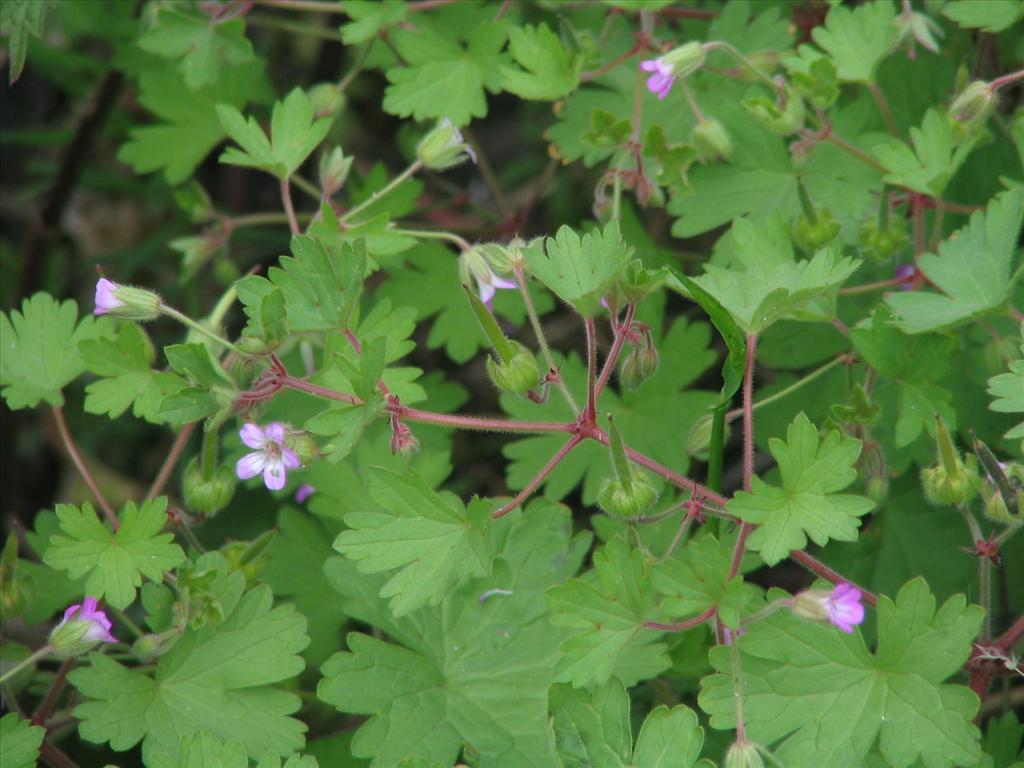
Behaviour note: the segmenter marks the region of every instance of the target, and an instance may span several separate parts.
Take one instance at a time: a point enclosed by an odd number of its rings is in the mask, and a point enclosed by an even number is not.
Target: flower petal
[[[267,460],[263,472],[263,478],[265,486],[270,490],[281,490],[284,486],[286,482],[286,470],[283,461],[278,457],[272,457]]]
[[[518,287],[516,282],[512,280],[502,278],[494,275],[491,280],[491,284],[494,288],[501,289],[515,289]]]
[[[301,467],[301,462],[296,453],[287,447],[282,447],[282,459],[284,466],[288,469],[296,469]]]
[[[659,59],[652,59],[648,60],[641,61],[640,67],[643,71],[650,72],[658,72],[661,68],[661,63]]]
[[[283,445],[286,435],[286,428],[281,422],[273,422],[265,427],[263,431],[264,435],[269,439],[272,440],[280,445]]]
[[[261,449],[264,445],[266,438],[264,431],[254,423],[246,423],[241,429],[239,433],[241,441],[248,447],[257,450]]]
[[[494,286],[487,282],[478,282],[478,292],[480,300],[486,305],[490,306],[490,303],[494,296],[496,291]]]
[[[267,454],[261,451],[256,451],[247,454],[237,461],[236,466],[236,474],[239,479],[245,480],[256,476],[263,470],[267,462]]]

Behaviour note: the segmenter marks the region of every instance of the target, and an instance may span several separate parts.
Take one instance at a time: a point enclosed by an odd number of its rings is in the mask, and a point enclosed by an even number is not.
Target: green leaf
[[[944,683],[968,657],[983,616],[980,606],[967,606],[963,594],[950,598],[936,612],[936,602],[921,578],[904,585],[894,601],[880,594],[878,608],[878,653],[872,656],[859,634],[847,635],[828,625],[802,621],[784,610],[752,625],[738,642],[744,689],[744,709],[747,737],[766,746],[782,740],[774,756],[788,768],[862,768],[869,752],[876,744],[889,767],[907,768],[921,759],[925,765],[940,768],[975,764],[980,757],[978,729],[970,722],[978,708],[978,698],[966,687]],[[720,673],[704,679],[699,701],[715,728],[733,728],[735,723],[735,698],[731,675],[731,648],[721,646],[711,650],[711,663]],[[783,688],[776,684],[782,676],[786,682]]]
[[[894,50],[899,40],[899,34],[895,22],[895,12],[892,3],[887,0],[876,0],[853,8],[840,5],[832,5],[823,25],[812,28],[811,35],[815,42],[832,57],[838,71],[840,80],[864,83],[873,83],[878,63]]]
[[[781,470],[782,488],[770,485],[757,477],[753,478],[751,492],[738,492],[727,505],[728,511],[746,522],[759,525],[748,540],[748,548],[759,553],[766,563],[773,565],[787,557],[790,551],[805,548],[808,536],[821,546],[831,539],[855,541],[860,517],[873,509],[875,503],[861,496],[835,493],[850,485],[856,478],[855,463],[861,452],[861,442],[832,430],[821,442],[817,429],[802,412],[788,428],[786,443],[773,437],[769,446]]]
[[[108,742],[115,751],[126,751],[142,741],[144,763],[156,752],[176,753],[180,738],[203,730],[222,740],[239,740],[251,758],[270,752],[286,757],[303,747],[306,725],[288,716],[300,708],[298,696],[275,689],[270,685],[296,676],[305,666],[299,654],[308,642],[305,619],[288,604],[272,608],[273,596],[268,586],[258,586],[239,599],[222,623],[188,630],[157,663],[155,670],[130,669],[102,654],[90,654],[90,667],[79,667],[70,673],[69,680],[87,700],[74,709],[82,738],[93,743]]]
[[[245,21],[241,18],[216,21],[205,14],[161,6],[158,11],[155,25],[138,40],[139,48],[170,60],[182,59],[177,66],[190,90],[197,90],[215,82],[224,66],[242,64],[254,59],[253,47],[245,36]]]
[[[896,446],[903,447],[913,443],[925,428],[934,436],[934,414],[939,413],[949,428],[956,426],[956,413],[951,406],[952,393],[945,387],[937,383],[947,372],[952,351],[952,340],[946,336],[930,335],[909,336],[903,333],[893,324],[893,316],[885,307],[876,310],[872,320],[865,320],[850,331],[850,337],[860,357],[880,374],[899,382],[901,399],[896,427]]]
[[[151,768],[207,768],[215,765],[221,768],[248,768],[249,764],[245,747],[240,741],[232,740],[225,744],[205,731],[199,731],[181,739],[177,749],[174,753],[160,752],[153,755],[151,759]]]
[[[468,124],[472,118],[483,118],[487,113],[485,89],[496,93],[502,86],[501,64],[507,59],[501,52],[506,40],[506,23],[494,21],[490,8],[473,4],[459,4],[436,15],[433,26],[426,24],[414,29],[395,28],[389,34],[389,40],[406,65],[389,68],[385,74],[390,84],[385,91],[383,106],[386,112],[405,118],[410,116],[417,121],[448,118],[458,127]]]
[[[155,370],[151,367],[155,357],[155,350],[139,324],[123,322],[118,329],[116,338],[86,339],[79,344],[78,351],[88,370],[104,378],[87,384],[84,410],[89,413],[109,415],[113,420],[131,407],[133,415],[153,423],[161,423],[160,408],[164,398],[185,386],[185,381],[173,373]]]
[[[711,294],[698,283],[675,269],[668,268],[669,275],[668,286],[700,305],[725,341],[728,353],[722,368],[723,384],[719,401],[719,405],[728,402],[741,386],[746,367],[747,343],[746,337],[728,310]]]
[[[37,765],[39,750],[46,733],[45,727],[31,725],[28,720],[23,720],[15,713],[11,712],[0,718],[0,764],[5,768],[32,768]]]
[[[546,598],[553,624],[577,630],[561,645],[562,655],[556,667],[556,682],[570,682],[575,687],[605,684],[614,672],[629,685],[656,675],[671,665],[664,644],[659,641],[661,634],[642,626],[656,614],[656,596],[651,582],[648,564],[642,552],[631,548],[617,535],[593,556],[594,570],[548,591]]]
[[[9,0],[0,7],[0,33],[6,40],[6,52],[9,58],[9,84],[13,85],[19,78],[24,67],[30,34],[37,38],[42,35],[44,18],[48,3],[40,0]]]
[[[380,412],[380,407],[365,406],[342,406],[330,407],[319,413],[307,421],[304,428],[313,434],[327,437],[331,439],[325,449],[327,460],[335,464],[347,457],[355,447],[366,430]]]
[[[88,576],[85,586],[86,595],[103,598],[115,608],[123,609],[132,603],[143,576],[155,582],[162,580],[164,573],[181,564],[185,559],[184,553],[173,541],[173,535],[159,533],[167,523],[167,497],[144,501],[140,509],[131,501],[127,502],[119,517],[121,525],[116,532],[110,531],[87,501],[80,510],[72,505],[57,504],[56,511],[64,535],[56,534],[52,536],[43,562],[58,570],[67,571],[70,578],[75,579]]]
[[[543,249],[538,246],[524,250],[531,274],[582,315],[591,316],[597,311],[600,301],[611,288],[632,256],[632,251],[622,239],[617,222],[610,222],[604,229],[588,233],[581,239],[571,228],[563,225],[554,236],[545,240]]]
[[[914,334],[953,327],[995,310],[1008,299],[1012,285],[1011,271],[1024,213],[1024,189],[1014,188],[995,197],[986,210],[973,213],[968,224],[939,245],[938,254],[923,254],[917,265],[931,283],[944,293],[936,293],[923,290],[887,295],[885,301],[894,314],[898,325],[908,333]]]
[[[985,739],[985,754],[981,764],[982,768],[1021,768],[1022,764],[1021,759],[1024,755],[1021,749],[1024,742],[1024,727],[1019,723],[1017,715],[1011,711],[1007,711],[1000,717],[993,717],[988,720]],[[986,763],[986,756],[990,761]]]
[[[932,197],[940,197],[949,182],[963,164],[979,140],[981,135],[976,133],[959,142],[954,141],[952,121],[937,109],[930,109],[926,114],[920,128],[910,127],[911,147],[896,138],[887,137],[884,143],[877,145],[871,150],[888,171],[884,179],[887,183],[905,187]]]
[[[1024,413],[1024,342],[1021,349],[1022,358],[1009,362],[1009,372],[992,377],[988,381],[988,392],[994,399],[990,405],[990,410],[1002,413]],[[1020,438],[1024,440],[1024,421],[1006,433],[1005,437],[1012,439]]]
[[[573,534],[569,509],[538,500],[523,514],[517,511],[505,517],[495,529],[496,555],[492,573],[447,590],[439,609],[421,609],[396,620],[378,593],[384,578],[362,575],[344,558],[332,558],[324,570],[345,599],[344,608],[351,616],[375,625],[401,645],[358,634],[349,636],[349,651],[337,654],[325,664],[318,696],[344,712],[368,715],[352,742],[353,755],[374,758],[374,765],[397,765],[420,758],[428,765],[452,765],[464,745],[472,747],[481,768],[516,766],[562,768],[554,751],[548,709],[548,694],[563,633],[551,625],[544,607],[543,592],[576,572],[591,540],[588,533]]]
[[[757,334],[781,318],[788,317],[818,320],[834,317],[834,290],[856,270],[860,262],[838,255],[830,248],[820,250],[808,261],[796,260],[786,224],[779,215],[759,220],[737,219],[730,230],[727,252],[731,258],[727,265],[712,262],[705,264],[705,274],[693,280],[727,309],[746,334]]]
[[[3,397],[12,411],[35,406],[41,401],[60,407],[64,402],[62,389],[84,371],[85,364],[78,352],[78,344],[86,339],[106,337],[112,329],[111,321],[87,316],[78,321],[77,304],[73,301],[58,302],[47,293],[38,293],[22,302],[21,311],[0,312],[0,337],[4,351],[0,358],[0,382]]]
[[[1008,29],[1024,17],[1024,5],[1014,0],[987,0],[983,3],[972,0],[956,0],[945,5],[942,14],[964,28],[981,30],[990,33],[997,33]]]
[[[285,506],[279,513],[277,521],[277,532],[268,550],[270,561],[260,576],[273,590],[276,598],[290,600],[307,620],[310,642],[304,654],[311,666],[318,666],[339,647],[342,639],[341,628],[348,619],[335,592],[323,573],[323,564],[334,553],[329,544],[341,527],[336,521],[323,520]]]
[[[552,101],[564,97],[573,91],[579,83],[579,77],[582,60],[578,57],[571,57],[556,34],[543,23],[537,27],[527,26],[511,28],[509,32],[509,49],[519,68],[506,66],[501,68],[504,89],[525,99]]]
[[[331,118],[315,119],[315,108],[306,93],[296,87],[283,100],[276,103],[272,111],[270,140],[252,116],[247,121],[235,107],[227,104],[217,104],[217,113],[226,134],[242,148],[228,148],[220,157],[221,163],[257,168],[284,180],[293,174],[324,139],[331,125]]]
[[[752,587],[744,583],[741,575],[729,579],[732,551],[710,534],[691,539],[668,560],[657,564],[652,570],[652,582],[658,591],[667,596],[660,606],[661,612],[681,620],[709,609],[716,606],[720,619],[728,626],[735,629],[739,627],[741,611],[753,595]]]
[[[226,135],[217,114],[217,105],[228,105],[240,109],[252,100],[265,100],[270,92],[261,62],[255,61],[223,70],[214,84],[198,91],[190,90],[181,75],[172,69],[163,67],[142,72],[139,79],[139,102],[163,122],[132,128],[129,132],[129,140],[118,153],[118,159],[128,164],[139,174],[162,171],[169,184],[179,184],[186,180],[211,151]]]
[[[397,24],[403,20],[408,10],[408,4],[402,0],[390,0],[383,2],[376,0],[344,0],[341,4],[342,11],[351,19],[340,27],[342,42],[346,45],[353,45],[371,42],[384,30]]]
[[[171,345],[164,347],[164,354],[173,369],[193,382],[205,388],[214,389],[226,387],[234,389],[234,384],[224,370],[204,344],[191,343]]]
[[[398,570],[380,591],[381,597],[390,598],[390,608],[397,618],[425,604],[438,605],[452,585],[466,578],[485,574],[489,569],[492,554],[490,536],[492,503],[477,499],[470,503],[468,510],[456,499],[439,495],[413,472],[400,473],[380,468],[370,469],[368,485],[371,498],[382,508],[376,511],[355,511],[344,515],[345,523],[353,530],[343,531],[334,542],[335,549],[356,562],[361,573],[377,573]]]
[[[632,743],[630,719],[630,701],[622,682],[613,677],[608,683],[588,691],[557,684],[551,691],[551,705],[556,743],[564,768],[688,768],[697,764],[704,738],[695,713],[684,705],[670,709],[662,705],[651,711],[643,723],[634,749]],[[700,761],[701,768],[711,768],[711,762]]]

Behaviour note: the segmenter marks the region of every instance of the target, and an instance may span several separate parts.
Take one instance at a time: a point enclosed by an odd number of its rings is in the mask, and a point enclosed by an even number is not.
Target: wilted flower
[[[97,609],[98,603],[96,598],[86,597],[82,604],[75,604],[66,609],[61,622],[53,630],[50,637],[50,643],[56,655],[62,658],[67,658],[84,654],[100,643],[113,643],[118,641],[111,633],[112,624],[103,611]]]
[[[861,603],[862,595],[861,591],[849,583],[841,582],[830,592],[819,590],[806,590],[793,597],[792,604],[793,612],[801,617],[816,620],[826,620],[846,633],[852,633],[855,627],[864,621],[865,609]]]
[[[264,483],[269,490],[279,490],[284,487],[286,480],[286,470],[300,467],[301,463],[297,454],[285,445],[287,431],[283,424],[275,422],[263,428],[251,423],[244,425],[240,431],[240,437],[243,443],[254,450],[241,458],[236,464],[236,473],[239,479],[248,479],[262,473]]]

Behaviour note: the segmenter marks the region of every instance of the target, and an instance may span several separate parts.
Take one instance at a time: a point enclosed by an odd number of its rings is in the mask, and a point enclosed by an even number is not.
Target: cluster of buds
[[[631,346],[629,353],[622,357],[619,367],[619,379],[623,386],[633,390],[655,374],[659,364],[659,355],[654,345],[650,327],[640,323],[634,323],[627,331],[627,341]]]
[[[392,435],[391,434],[390,449],[392,454],[397,455],[408,456],[416,452],[419,448],[419,442],[407,425],[403,423],[397,413],[392,413],[390,422]],[[398,398],[392,398],[393,404],[398,404]]]

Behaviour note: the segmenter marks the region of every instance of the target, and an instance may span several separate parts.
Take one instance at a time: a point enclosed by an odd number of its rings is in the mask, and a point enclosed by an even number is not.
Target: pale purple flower
[[[914,290],[914,280],[917,270],[912,264],[903,264],[896,267],[894,271],[894,276],[900,280],[899,286],[901,291],[909,291]]]
[[[95,293],[95,300],[94,315],[102,315],[120,307],[124,306],[125,303],[117,297],[116,292],[120,286],[116,283],[105,278],[100,278],[96,284]]]
[[[286,429],[282,423],[274,422],[263,428],[251,423],[245,424],[240,431],[240,437],[243,443],[254,450],[241,458],[236,464],[236,473],[239,479],[245,480],[262,473],[264,483],[269,490],[279,490],[284,487],[286,480],[286,470],[300,467],[301,463],[297,455],[285,445]]]
[[[309,483],[302,483],[295,492],[295,501],[300,504],[301,504],[308,500],[316,491],[316,487]]]
[[[517,289],[517,284],[515,281],[501,278],[488,268],[486,274],[481,274],[478,272],[474,272],[474,277],[477,283],[478,294],[482,302],[491,310],[493,301],[497,289]]]
[[[112,624],[103,611],[97,610],[98,602],[96,598],[86,597],[82,604],[75,604],[67,608],[60,623],[55,631],[73,621],[78,622],[88,622],[90,626],[80,640],[95,642],[116,643],[117,639],[111,633]]]
[[[653,73],[647,80],[647,87],[650,92],[658,96],[659,100],[664,100],[669,93],[676,79],[673,73],[673,67],[660,58],[641,61],[641,70]]]
[[[830,623],[847,633],[852,633],[855,627],[863,622],[865,615],[865,610],[861,602],[862,594],[859,589],[844,581],[834,587],[829,597],[825,601],[825,607],[828,611]]]

